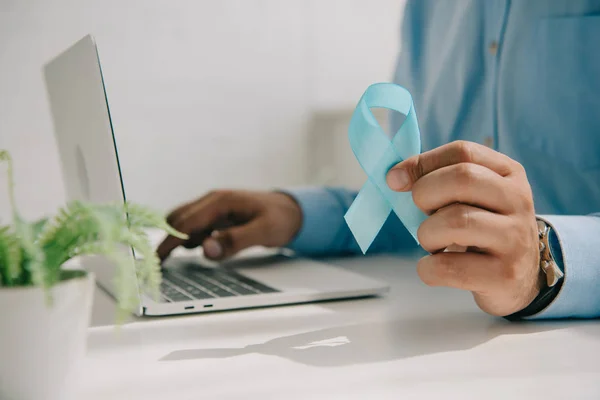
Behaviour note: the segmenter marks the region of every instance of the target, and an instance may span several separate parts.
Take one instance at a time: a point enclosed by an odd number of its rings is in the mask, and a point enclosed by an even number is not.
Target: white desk
[[[110,326],[90,328],[87,358],[84,365],[79,398],[91,400],[216,399],[352,399],[357,398],[392,399],[600,399],[600,326],[598,322],[511,323],[488,316],[477,309],[470,294],[449,289],[429,288],[420,282],[416,273],[414,256],[341,259],[334,263],[392,283],[392,291],[386,297],[348,301],[177,317],[137,320],[128,324],[118,333]],[[113,303],[104,293],[97,291],[94,313],[94,324],[112,321]]]

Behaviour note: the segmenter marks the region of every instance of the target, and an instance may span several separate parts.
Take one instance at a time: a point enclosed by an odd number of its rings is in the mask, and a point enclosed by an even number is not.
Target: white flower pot
[[[0,287],[0,400],[64,400],[73,398],[73,391],[77,386],[77,371],[85,353],[87,333],[90,318],[95,279],[91,273],[84,277],[64,281],[52,288],[52,305],[47,304],[43,289],[35,287],[11,288]]]

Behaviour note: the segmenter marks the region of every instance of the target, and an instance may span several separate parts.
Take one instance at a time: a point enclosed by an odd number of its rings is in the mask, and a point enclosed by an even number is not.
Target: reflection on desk
[[[335,264],[391,283],[392,289],[388,295],[376,298],[188,316],[134,319],[117,333],[111,326],[90,329],[89,348],[81,387],[82,399],[152,399],[321,398],[471,398],[475,399],[538,398],[551,399],[574,398],[600,398],[600,325],[595,321],[562,321],[513,323],[486,315],[477,309],[470,294],[452,289],[426,287],[419,280],[415,270],[416,255],[348,258],[332,260]],[[107,306],[111,304],[99,291],[98,296]]]

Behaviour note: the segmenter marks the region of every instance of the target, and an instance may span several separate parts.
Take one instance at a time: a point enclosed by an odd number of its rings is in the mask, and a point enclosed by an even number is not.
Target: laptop
[[[138,306],[135,313],[140,316],[155,316],[218,311],[373,296],[386,292],[389,288],[386,284],[328,264],[295,256],[282,249],[269,255],[241,257],[215,265],[199,256],[173,255],[162,264],[163,277],[160,300],[138,291]],[[94,203],[123,202],[127,200],[127,189],[121,175],[115,130],[112,122],[96,44],[89,34],[44,65],[44,75],[68,200],[80,200]],[[100,257],[86,257],[82,262],[82,266],[95,274],[98,285],[114,297],[115,268],[113,264]],[[133,249],[125,249],[132,258],[137,257]]]

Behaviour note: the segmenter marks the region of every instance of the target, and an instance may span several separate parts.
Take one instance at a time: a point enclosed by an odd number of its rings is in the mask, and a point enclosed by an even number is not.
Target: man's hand
[[[418,237],[422,247],[432,254],[421,259],[418,264],[418,273],[425,283],[432,286],[447,286],[471,291],[479,308],[493,315],[504,316],[524,309],[539,293],[541,281],[539,262],[539,245],[532,193],[523,167],[517,162],[502,154],[475,143],[458,141],[408,159],[396,165],[388,172],[387,181],[390,188],[397,191],[411,191],[415,204],[429,216],[421,225],[418,231]],[[466,252],[444,252],[449,246],[467,248]]]
[[[279,247],[288,244],[299,230],[302,223],[302,213],[298,204],[286,194],[272,192],[216,191],[174,210],[167,218],[167,222],[177,230],[189,235],[189,240],[185,241],[169,235],[158,247],[157,254],[163,261],[177,247],[181,245],[192,248],[202,245],[206,257],[216,260],[227,258],[248,247],[256,245]]]

